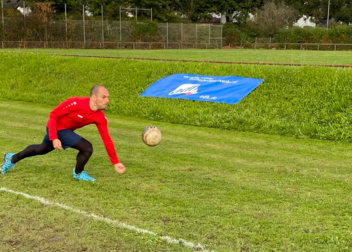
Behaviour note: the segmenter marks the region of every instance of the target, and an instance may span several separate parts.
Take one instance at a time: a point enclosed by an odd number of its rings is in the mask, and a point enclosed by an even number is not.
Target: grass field
[[[321,64],[352,65],[352,51],[318,51],[296,50],[258,50],[244,49],[240,50],[236,49],[230,50],[219,49],[209,50],[194,49],[168,50],[102,50],[92,49],[88,50],[78,49],[0,49],[0,52],[22,52],[35,53],[58,54],[90,55],[95,56],[131,57],[168,59],[193,60],[218,61],[241,62],[277,63],[311,64]]]
[[[1,207],[0,212],[1,251],[207,251],[351,251],[352,239],[350,233],[352,213],[351,193],[352,183],[351,167],[352,147],[346,143],[297,139],[170,124],[109,115],[110,132],[117,145],[117,152],[128,170],[123,176],[114,172],[95,127],[90,126],[77,131],[93,143],[95,151],[86,169],[97,181],[93,183],[74,181],[71,174],[76,154],[74,150],[56,151],[50,154],[27,159],[17,164],[15,169],[0,177],[0,187],[38,197],[105,218],[115,223],[124,223],[156,234],[147,234],[121,227],[51,204],[47,205],[7,191],[0,190]],[[11,151],[17,152],[27,145],[41,142],[50,107],[36,104],[2,101],[0,107],[1,126],[0,135],[0,152]],[[163,142],[155,148],[145,146],[140,139],[142,128],[154,123],[163,131]],[[184,242],[177,244],[168,243],[161,236],[185,240],[197,246],[193,249]]]
[[[7,151],[18,152],[28,145],[42,142],[49,113],[58,100],[73,94],[85,94],[87,87],[103,79],[109,88],[122,92],[112,91],[110,106],[119,109],[106,111],[111,135],[115,142],[119,157],[127,168],[126,174],[118,174],[114,171],[95,126],[89,126],[76,131],[93,143],[94,151],[86,169],[97,182],[77,182],[72,177],[72,170],[75,164],[76,151],[69,149],[23,160],[5,175],[0,175],[0,251],[134,251],[213,251],[222,252],[235,251],[279,251],[296,252],[321,251],[352,251],[352,202],[351,198],[352,180],[352,146],[346,142],[314,140],[183,125],[150,120],[137,116],[131,117],[115,112],[121,110],[134,111],[129,103],[141,104],[141,111],[155,113],[156,119],[164,109],[191,111],[189,115],[202,116],[198,111],[215,111],[212,105],[172,101],[144,100],[138,97],[141,90],[161,76],[190,68],[197,73],[212,71],[224,75],[230,72],[241,75],[248,74],[254,77],[266,77],[265,85],[226,113],[235,113],[237,109],[249,114],[243,118],[257,117],[255,110],[268,116],[261,121],[271,129],[280,122],[287,123],[286,117],[280,117],[278,111],[283,110],[293,118],[300,118],[306,109],[321,113],[321,118],[331,130],[341,130],[342,135],[348,134],[351,120],[349,87],[350,69],[335,69],[319,67],[246,66],[194,63],[166,63],[143,61],[92,59],[41,56],[35,57],[16,56],[9,60],[8,54],[0,54],[0,119],[0,154]],[[335,64],[352,64],[348,52],[334,52],[227,50],[110,51],[106,50],[15,50],[19,52],[81,54],[106,54],[110,56],[166,58],[179,57],[226,60],[237,56],[255,61],[290,60],[294,63]],[[141,140],[141,132],[147,125],[157,125],[164,136],[158,147],[146,147]],[[243,120],[250,131],[250,121]],[[111,67],[113,74],[106,74]],[[224,53],[221,59],[217,52]],[[301,57],[301,62],[293,62]],[[313,115],[310,119],[317,123]]]

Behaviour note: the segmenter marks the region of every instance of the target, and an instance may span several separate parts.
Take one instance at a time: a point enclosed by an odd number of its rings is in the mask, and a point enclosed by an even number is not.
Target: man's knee
[[[85,152],[90,155],[92,155],[93,151],[93,147],[91,143],[87,141],[85,148]]]
[[[72,148],[77,149],[80,153],[84,153],[86,155],[92,155],[93,151],[93,147],[91,143],[87,140],[83,138],[80,141],[70,148]]]

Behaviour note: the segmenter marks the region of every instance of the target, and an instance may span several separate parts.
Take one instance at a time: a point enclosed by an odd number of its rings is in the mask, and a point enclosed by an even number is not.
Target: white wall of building
[[[305,27],[309,26],[307,27],[316,27],[316,24],[312,21],[311,17],[307,17],[306,15],[303,15],[297,22],[292,25],[294,26]]]

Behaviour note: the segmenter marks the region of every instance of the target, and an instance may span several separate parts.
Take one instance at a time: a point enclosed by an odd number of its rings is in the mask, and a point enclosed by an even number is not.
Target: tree
[[[265,36],[272,36],[281,28],[291,27],[296,20],[299,14],[295,9],[283,3],[266,2],[263,6],[256,11],[253,19],[248,22],[248,24],[252,29],[256,30],[258,35]]]
[[[181,1],[179,0],[132,0],[131,2],[131,6],[134,7],[141,8],[152,9],[153,15],[153,20],[160,22],[173,22],[177,21],[179,22],[181,21],[176,12],[181,8]],[[142,18],[150,18],[150,12],[146,11],[141,12],[137,14]]]
[[[342,22],[347,24],[352,23],[352,1],[350,0],[346,1],[341,1],[333,2],[332,7],[333,7],[331,17],[332,17],[338,22]]]
[[[233,14],[236,13],[236,20],[239,21],[243,21],[247,19],[249,13],[259,7],[262,2],[262,0],[214,0],[216,1],[212,1],[213,6],[216,10],[215,12],[222,14],[226,14],[226,18],[227,22],[232,22]]]
[[[209,0],[181,0],[180,3],[181,3],[180,8],[180,12],[186,15],[189,21],[194,22],[198,22],[201,20],[211,20],[211,14],[210,16],[211,7],[212,9],[211,4]]]
[[[104,16],[117,19],[119,15],[119,7],[126,7],[146,9],[152,9],[153,15],[153,20],[160,22],[181,22],[180,15],[178,14],[185,14],[190,22],[198,22],[202,20],[212,20],[211,12],[212,13],[226,14],[228,22],[230,21],[234,12],[241,13],[242,16],[247,16],[248,12],[259,6],[262,0],[51,0],[50,2],[55,9],[55,13],[59,19],[64,17],[65,5],[66,3],[67,14],[73,18],[80,18],[82,15],[82,6],[85,5],[87,10],[97,17],[101,16],[101,6],[104,5]],[[138,20],[150,19],[150,12],[145,10],[140,10],[138,13]],[[26,2],[34,2],[37,0],[26,0]]]
[[[329,0],[286,0],[285,2],[289,5],[296,9],[302,15],[313,17],[317,25],[326,22],[327,16],[328,14]],[[341,22],[348,23],[352,21],[352,0],[330,0],[329,19],[334,19]]]
[[[259,6],[262,0],[181,0],[182,4],[181,11],[187,15],[191,21],[196,22],[202,19],[210,19],[211,17],[210,13],[226,14],[227,22],[231,22],[234,12],[240,13],[240,16],[247,17],[249,12]]]

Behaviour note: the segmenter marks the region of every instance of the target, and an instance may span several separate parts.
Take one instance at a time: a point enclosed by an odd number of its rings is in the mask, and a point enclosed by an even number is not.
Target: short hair
[[[99,92],[99,89],[103,87],[104,86],[98,85],[96,85],[92,87],[90,91],[90,96],[94,95],[97,96]]]

